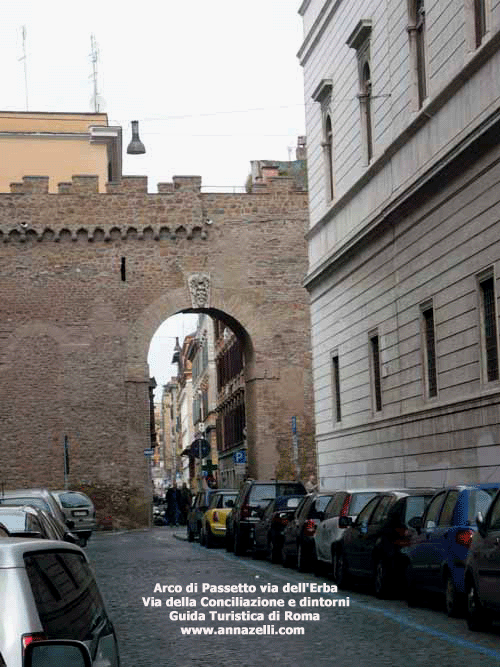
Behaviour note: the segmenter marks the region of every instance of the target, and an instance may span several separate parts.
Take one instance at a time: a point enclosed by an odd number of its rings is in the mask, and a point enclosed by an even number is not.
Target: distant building
[[[63,113],[0,111],[0,152],[2,163],[0,171],[0,192],[10,192],[10,183],[21,182],[26,174],[49,177],[49,192],[58,193],[58,183],[71,182],[73,174],[84,175],[98,175],[99,192],[106,192],[106,182],[120,180],[122,173],[122,127],[109,126],[107,113]]]

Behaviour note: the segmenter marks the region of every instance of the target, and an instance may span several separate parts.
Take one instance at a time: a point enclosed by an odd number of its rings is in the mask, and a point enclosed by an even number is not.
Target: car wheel
[[[445,608],[446,612],[449,617],[458,617],[462,615],[463,607],[463,601],[455,586],[452,578],[450,572],[448,572],[445,581]]]
[[[246,550],[241,537],[240,532],[239,530],[236,530],[234,536],[234,551],[235,555],[239,556],[243,556],[244,555]]]
[[[309,567],[309,563],[305,553],[304,552],[304,546],[299,542],[297,549],[297,568],[300,572],[304,572],[308,571]]]
[[[204,532],[204,546],[209,549],[213,547],[214,545],[214,539],[211,530],[209,526],[207,526]]]
[[[194,534],[190,527],[188,523],[187,530],[187,536],[188,542],[194,542]]]
[[[480,631],[485,629],[489,626],[490,622],[478,595],[475,583],[472,577],[469,577],[466,581],[467,614],[466,617],[469,630],[474,631]]]
[[[336,583],[339,588],[347,588],[349,581],[349,575],[348,568],[344,552],[341,548],[337,554],[336,558],[336,562],[335,579]]]
[[[284,542],[281,549],[281,562],[283,566],[288,568],[291,567],[291,559],[286,550],[285,547]]]
[[[413,569],[411,563],[407,563],[405,571],[405,582],[406,586],[405,595],[408,607],[413,607],[418,606],[421,598],[418,590],[416,584]]]
[[[390,572],[387,561],[380,557],[376,562],[374,568],[374,588],[376,597],[383,599],[387,598],[391,589]]]

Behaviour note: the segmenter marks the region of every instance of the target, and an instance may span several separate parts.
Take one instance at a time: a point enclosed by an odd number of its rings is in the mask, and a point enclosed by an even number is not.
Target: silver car
[[[55,498],[65,516],[67,525],[72,525],[71,529],[80,539],[80,545],[84,547],[96,526],[96,515],[95,508],[91,499],[82,492],[69,490],[57,490],[50,492]]]
[[[46,511],[71,529],[74,527],[72,522],[66,520],[65,516],[52,493],[46,488],[32,488],[26,489],[11,490],[0,492],[0,504],[15,505],[31,505]]]
[[[34,641],[44,639],[71,639],[84,642],[89,649],[93,667],[119,667],[119,657],[117,641],[112,623],[108,616],[87,557],[80,547],[59,541],[1,537],[0,542],[0,608],[10,612],[0,614],[0,653],[8,667],[22,667],[24,647]]]

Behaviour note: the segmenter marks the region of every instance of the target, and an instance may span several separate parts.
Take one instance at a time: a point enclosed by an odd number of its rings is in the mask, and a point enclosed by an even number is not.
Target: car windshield
[[[50,507],[42,498],[38,497],[4,497],[0,499],[0,503],[4,504],[15,505],[30,505],[36,507],[40,509],[44,509],[50,512]]]
[[[65,493],[59,494],[58,495],[61,503],[64,508],[70,508],[89,505],[89,499],[80,493],[72,492]]]
[[[469,524],[475,524],[478,512],[482,512],[483,518],[485,516],[490,504],[498,489],[498,487],[493,488],[476,489],[469,495],[468,520]]]
[[[375,491],[370,493],[353,493],[351,503],[348,511],[349,515],[356,516],[365,505],[375,496]]]
[[[2,512],[0,514],[0,522],[11,532],[17,532],[26,530],[26,526],[25,515],[17,512],[13,513]]]

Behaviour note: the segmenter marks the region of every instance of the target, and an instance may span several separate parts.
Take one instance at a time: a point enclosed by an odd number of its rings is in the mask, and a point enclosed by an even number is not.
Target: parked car
[[[94,505],[92,501],[87,495],[80,491],[64,490],[57,490],[51,492],[56,499],[65,517],[66,521],[74,524],[72,531],[80,538],[81,546],[85,546],[96,527],[96,513]]]
[[[67,526],[44,510],[33,506],[0,505],[0,521],[7,529],[10,536],[38,538],[56,540],[61,540],[75,544],[79,542],[79,538],[74,534],[68,530]]]
[[[225,540],[226,530],[226,523],[227,517],[232,510],[236,498],[238,493],[237,489],[224,489],[217,490],[211,495],[209,506],[202,518],[202,524],[200,534],[200,543],[208,548],[214,546],[217,541]]]
[[[480,510],[476,516],[477,533],[473,537],[466,560],[465,567],[466,618],[469,629],[475,631],[487,629],[492,619],[500,615],[500,491],[495,495],[485,515]]]
[[[197,492],[193,497],[191,507],[187,516],[187,538],[189,542],[192,542],[200,537],[202,524],[202,519],[210,504],[210,499],[214,492],[211,488]]]
[[[228,518],[226,534],[226,550],[233,551],[237,555],[243,555],[253,544],[255,524],[260,520],[262,512],[268,504],[278,496],[289,495],[307,495],[304,485],[300,482],[269,480],[271,481],[257,480],[247,480],[243,484],[238,494],[233,510]]]
[[[333,575],[335,570],[337,550],[345,528],[339,528],[339,518],[349,516],[354,521],[359,512],[376,493],[383,489],[358,489],[351,490],[336,491],[325,509],[324,520],[318,524],[314,538],[316,554],[316,566],[320,569],[330,569]]]
[[[64,524],[66,524],[71,531],[74,527],[74,522],[71,520],[67,520],[58,503],[54,496],[47,488],[38,488],[34,489],[22,489],[0,492],[0,504],[17,505],[31,505],[44,510]]]
[[[106,664],[110,667],[119,667],[119,654],[115,632],[98,589],[95,578],[84,551],[78,546],[51,540],[23,539],[9,537],[0,539],[0,608],[9,612],[0,615],[0,651],[8,667],[23,667],[23,651],[27,645],[38,640],[55,639],[72,639],[82,641],[89,649],[94,667]]]
[[[283,531],[289,521],[293,516],[298,506],[305,496],[301,495],[289,495],[287,496],[279,496],[269,503],[263,512],[260,520],[255,524],[254,531],[254,539],[252,555],[256,558],[263,556],[270,556],[272,562],[277,563],[281,562],[281,555],[283,535]]]
[[[335,492],[321,492],[317,494],[308,494],[299,506],[283,531],[282,552],[282,562],[284,566],[296,565],[299,571],[307,571],[313,566],[316,557],[314,538],[317,526],[324,518],[324,511]]]
[[[493,496],[500,487],[499,483],[470,486],[460,485],[447,487],[439,491],[431,501],[423,517],[422,522],[408,547],[402,550],[406,557],[406,592],[407,600],[410,605],[417,604],[423,590],[439,593],[443,596],[446,610],[449,616],[460,615],[465,607],[465,562],[472,538],[477,529],[476,518],[479,511],[485,516]]]
[[[339,544],[336,561],[335,579],[338,586],[344,589],[352,576],[361,577],[370,580],[378,597],[385,597],[392,593],[397,585],[404,580],[405,560],[401,554],[401,549],[409,544],[411,537],[435,491],[434,489],[402,489],[377,493],[362,509],[354,522],[348,517],[340,517],[338,526],[347,528]]]

